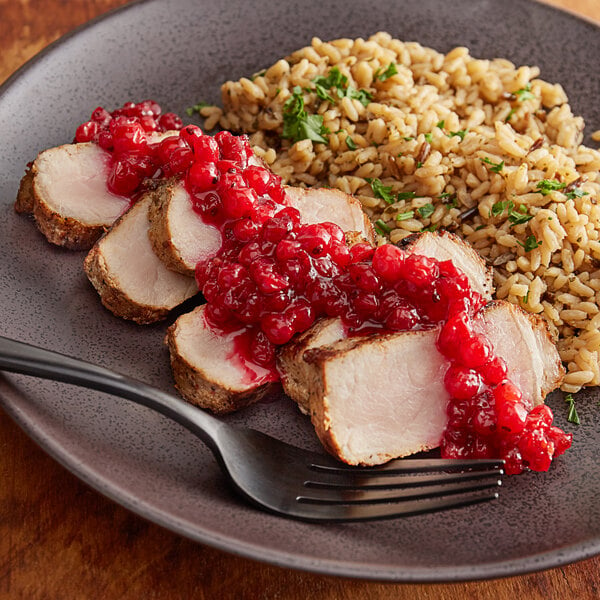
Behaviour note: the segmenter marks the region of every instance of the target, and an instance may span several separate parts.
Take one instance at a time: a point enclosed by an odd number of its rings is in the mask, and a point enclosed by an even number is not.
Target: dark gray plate
[[[0,91],[0,207],[0,332],[115,368],[168,390],[172,388],[166,351],[161,343],[166,326],[138,327],[118,320],[103,309],[82,272],[82,254],[51,248],[27,219],[14,214],[12,204],[25,164],[41,150],[71,140],[75,127],[99,104],[112,108],[129,99],[155,98],[167,109],[179,111],[199,101],[218,102],[220,82],[256,72],[292,50],[308,44],[311,38],[364,37],[381,30],[446,51],[456,45],[467,45],[479,57],[505,56],[520,64],[539,64],[546,80],[563,82],[575,111],[600,126],[600,82],[596,59],[600,54],[600,32],[594,25],[536,3],[518,0],[317,1],[289,4],[276,0],[249,2],[154,1],[133,4],[62,39],[16,74]],[[15,376],[0,377],[2,407],[48,452],[94,488],[149,519],[200,542],[274,564],[323,573],[391,581],[440,581],[495,577],[547,568],[591,556],[600,551],[599,423],[598,392],[583,393],[577,401],[583,424],[576,430],[574,447],[546,474],[528,474],[508,479],[497,502],[440,514],[367,524],[313,525],[283,519],[249,508],[229,492],[209,451],[186,431],[149,411],[101,394]],[[231,418],[306,447],[318,447],[310,425],[285,398],[253,407]],[[567,426],[562,397],[550,399],[560,426]]]

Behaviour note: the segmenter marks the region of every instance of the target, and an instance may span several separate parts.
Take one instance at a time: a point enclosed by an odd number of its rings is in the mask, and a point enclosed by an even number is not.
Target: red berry
[[[388,282],[394,282],[400,278],[403,274],[404,256],[405,253],[396,246],[391,244],[384,244],[375,250],[372,260],[373,268],[378,275]]]
[[[187,174],[187,183],[201,192],[215,189],[218,182],[218,173],[214,164],[212,163],[204,163],[194,162],[191,166]]]
[[[100,126],[97,121],[88,121],[82,124],[77,128],[75,136],[75,142],[80,143],[90,142],[95,140],[100,130]]]

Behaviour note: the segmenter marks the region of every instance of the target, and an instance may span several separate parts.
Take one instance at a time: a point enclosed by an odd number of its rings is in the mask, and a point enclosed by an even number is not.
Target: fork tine
[[[326,455],[310,464],[310,469],[326,472],[338,472],[345,473],[349,472],[371,474],[392,474],[409,472],[414,473],[428,471],[453,471],[483,469],[498,469],[504,467],[504,461],[500,459],[423,459],[417,458],[409,459],[403,458],[390,461],[382,465],[364,467],[348,465],[332,460]]]
[[[466,494],[429,498],[422,498],[394,503],[378,503],[370,504],[354,503],[342,504],[320,503],[305,503],[307,510],[295,515],[305,521],[314,521],[341,522],[374,520],[436,512],[453,508],[457,508],[489,501],[498,498],[498,492],[491,490],[477,491]],[[304,506],[299,502],[298,507]]]
[[[368,471],[361,469],[355,471],[350,469],[316,469],[312,468],[304,483],[309,487],[325,486],[332,488],[353,488],[370,489],[397,488],[413,486],[430,486],[439,484],[488,478],[497,478],[503,474],[503,470],[499,466],[485,470],[465,470],[457,472],[438,472],[428,473],[423,469],[413,469],[391,470],[386,473],[381,471]]]
[[[348,488],[340,486],[315,486],[307,484],[306,492],[297,496],[297,501],[311,503],[369,503],[423,498],[471,492],[499,487],[502,483],[497,472],[493,478],[487,477],[477,480],[451,480],[447,483],[434,484],[423,487],[405,487],[389,489],[374,488]]]

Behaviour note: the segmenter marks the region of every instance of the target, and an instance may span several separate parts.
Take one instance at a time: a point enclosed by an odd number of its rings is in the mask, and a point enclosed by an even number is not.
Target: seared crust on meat
[[[147,236],[148,221],[147,214],[153,192],[149,192],[116,221],[112,228],[95,244],[84,260],[84,269],[88,278],[99,294],[103,305],[117,316],[141,324],[150,324],[164,319],[171,310],[196,293],[197,289],[194,279],[167,270],[154,254]]]
[[[308,384],[311,368],[304,358],[306,352],[312,348],[319,348],[330,344],[346,336],[341,319],[330,318],[317,321],[311,328],[294,338],[280,349],[277,358],[277,366],[285,393],[295,401],[303,413],[308,414],[310,410],[310,389]]]
[[[93,143],[65,145],[43,151],[36,158],[22,179],[14,207],[17,212],[33,214],[37,227],[50,243],[73,250],[88,250],[97,240],[128,207],[129,201],[125,198],[110,193],[106,187],[108,153]]]
[[[107,230],[108,226],[102,225],[91,225],[83,223],[73,218],[63,216],[51,208],[45,200],[45,195],[36,184],[37,168],[35,161],[27,170],[21,181],[14,207],[17,213],[32,213],[39,231],[43,234],[50,243],[73,250],[86,250],[92,247],[99,237]]]
[[[109,226],[101,225],[87,225],[73,218],[63,216],[51,209],[41,196],[37,192],[34,180],[33,187],[34,196],[33,213],[37,227],[50,243],[72,250],[89,250],[94,244],[107,230]]]
[[[32,167],[34,166],[29,164],[23,177],[22,177],[14,206],[15,211],[19,213],[33,213],[33,181],[34,173]]]
[[[167,216],[170,203],[171,203],[173,187],[176,185],[176,181],[170,180],[161,185],[157,190],[150,205],[149,212],[150,228],[148,233],[154,252],[168,268],[174,271],[193,276],[195,272],[193,268],[188,268],[179,251],[172,240],[172,235],[169,220]]]
[[[176,388],[188,402],[217,414],[226,414],[243,408],[259,400],[276,388],[277,384],[269,381],[258,385],[237,380],[235,376],[226,383],[224,375],[220,376],[203,361],[194,360],[195,344],[210,346],[212,338],[216,338],[218,334],[210,331],[205,327],[202,314],[205,306],[200,306],[193,311],[180,317],[168,328],[165,341],[169,349],[171,365]],[[229,365],[225,361],[224,366],[228,371],[228,377],[235,370],[235,366]]]
[[[222,236],[217,228],[205,223],[193,208],[190,197],[182,181],[174,178],[160,184],[156,189],[149,211],[150,228],[148,234],[155,253],[169,270],[193,277],[197,263],[215,255],[222,244]]]

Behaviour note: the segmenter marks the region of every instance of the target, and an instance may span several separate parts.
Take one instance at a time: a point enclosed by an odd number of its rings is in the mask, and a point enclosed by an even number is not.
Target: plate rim
[[[600,554],[600,537],[517,558],[465,566],[415,566],[405,567],[384,565],[379,570],[371,564],[352,562],[345,560],[311,558],[306,555],[273,549],[225,535],[218,535],[198,525],[192,531],[185,526],[186,522],[145,502],[144,498],[123,490],[115,483],[97,473],[90,465],[78,463],[60,443],[26,418],[0,393],[0,406],[19,428],[45,452],[69,472],[97,492],[141,517],[183,537],[234,555],[297,571],[369,581],[396,583],[451,583],[486,580],[533,573],[591,558]],[[145,5],[161,4],[161,0],[134,0],[124,5],[113,8],[76,27],[52,42],[26,61],[0,85],[0,104],[8,90],[22,80],[40,62],[70,40],[129,11],[138,10]],[[591,25],[600,33],[600,24],[589,17],[565,8],[545,3],[541,0],[525,0],[538,9]],[[9,376],[0,371],[0,392],[4,382],[11,384]]]

